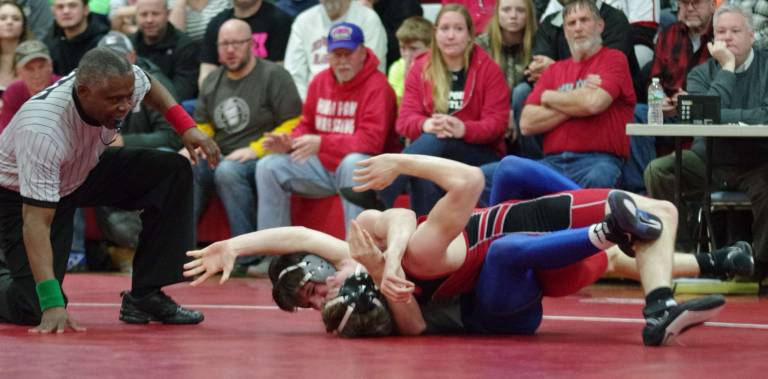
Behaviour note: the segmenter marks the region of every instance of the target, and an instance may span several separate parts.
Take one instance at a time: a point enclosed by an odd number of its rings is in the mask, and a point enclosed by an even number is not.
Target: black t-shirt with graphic
[[[250,25],[252,32],[254,56],[274,61],[283,61],[293,20],[290,15],[268,2],[264,2],[255,14],[242,20]],[[200,58],[203,63],[219,65],[217,45],[218,33],[222,24],[228,20],[234,18],[234,9],[229,8],[223,11],[211,19],[206,29],[201,48]]]
[[[450,114],[462,108],[464,98],[466,77],[466,72],[463,68],[461,71],[455,72],[450,72],[451,78],[451,89],[449,93],[448,106],[448,110]]]

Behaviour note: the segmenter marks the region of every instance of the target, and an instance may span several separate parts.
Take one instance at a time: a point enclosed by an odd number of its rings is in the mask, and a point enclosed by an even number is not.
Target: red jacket
[[[462,108],[451,114],[464,122],[466,129],[464,139],[467,143],[490,145],[502,157],[505,153],[504,135],[508,125],[510,108],[510,94],[503,74],[498,66],[479,46],[475,45],[468,69]],[[423,78],[423,72],[430,56],[428,52],[416,59],[406,78],[405,87],[396,128],[399,134],[413,141],[421,135],[424,121],[434,113],[434,104],[432,100],[432,85]]]
[[[372,50],[367,49],[367,57],[363,67],[351,81],[339,84],[330,68],[319,73],[310,83],[300,122],[291,134],[296,137],[306,134],[315,134],[321,136],[321,143],[318,157],[325,168],[330,171],[334,171],[345,156],[351,153],[360,153],[375,155],[385,152],[398,152],[402,149],[394,129],[394,124],[397,113],[395,94],[388,82],[386,76],[377,69],[379,61]]]

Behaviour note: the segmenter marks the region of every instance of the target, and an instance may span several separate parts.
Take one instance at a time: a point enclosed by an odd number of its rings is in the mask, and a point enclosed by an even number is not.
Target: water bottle
[[[648,100],[647,98],[648,111],[647,116],[648,124],[663,124],[663,112],[662,108],[664,100],[665,94],[658,77],[654,77],[651,84],[648,89]]]

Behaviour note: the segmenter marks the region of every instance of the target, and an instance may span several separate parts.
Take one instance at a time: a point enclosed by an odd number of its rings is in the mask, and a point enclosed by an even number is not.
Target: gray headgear
[[[287,273],[297,269],[302,269],[305,273],[304,277],[299,283],[299,287],[301,287],[309,281],[320,283],[325,283],[326,279],[335,273],[336,271],[335,267],[328,261],[316,255],[310,254],[306,254],[300,262],[294,265],[287,267],[280,272],[278,276],[278,280],[284,276]]]

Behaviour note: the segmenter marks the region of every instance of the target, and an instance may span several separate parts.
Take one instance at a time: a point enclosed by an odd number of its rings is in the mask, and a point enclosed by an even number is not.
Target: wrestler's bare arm
[[[404,273],[400,267],[390,279],[384,279],[385,261],[380,250],[369,232],[361,227],[356,221],[352,221],[348,235],[349,245],[351,256],[363,265],[376,283],[385,283],[381,290],[385,297],[399,334],[404,335],[418,335],[424,332],[426,325],[418,304],[412,296],[414,284],[404,279]]]
[[[344,259],[351,259],[347,243],[324,233],[303,227],[293,226],[287,227],[266,229],[242,235],[214,243],[203,249],[186,252],[188,256],[196,259],[184,265],[184,277],[201,276],[191,283],[197,285],[218,272],[223,271],[221,283],[228,279],[237,257],[243,255],[283,255],[300,252],[308,252],[319,256],[338,266]]]
[[[463,263],[466,251],[459,248],[449,249],[463,230],[477,202],[484,185],[484,177],[480,169],[452,160],[430,156],[403,154],[383,154],[360,162],[363,168],[355,171],[355,181],[362,183],[356,190],[379,189],[389,184],[399,175],[408,175],[431,180],[443,189],[446,193],[437,203],[429,214],[426,221],[418,225],[408,243],[408,253],[403,262],[408,270],[415,274],[428,275],[438,275],[452,272]]]

